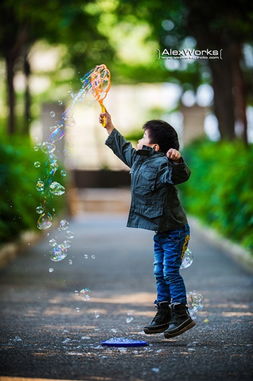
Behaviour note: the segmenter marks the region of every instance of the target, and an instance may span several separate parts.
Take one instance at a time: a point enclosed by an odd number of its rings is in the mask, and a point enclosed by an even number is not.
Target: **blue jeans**
[[[190,237],[190,226],[187,224],[182,228],[165,232],[157,232],[154,236],[154,275],[156,280],[157,292],[157,299],[153,302],[156,304],[163,301],[167,301],[171,303],[178,303],[187,304],[185,284],[182,277],[179,272],[183,256],[187,248]]]

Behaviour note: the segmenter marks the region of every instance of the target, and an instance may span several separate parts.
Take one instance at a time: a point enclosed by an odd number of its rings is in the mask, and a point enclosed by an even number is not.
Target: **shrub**
[[[190,179],[185,183],[180,186],[183,203],[185,208],[189,213],[198,217],[204,222],[216,229],[225,236],[234,241],[241,244],[251,251],[253,247],[253,178],[252,174],[253,148],[252,144],[247,149],[242,142],[237,140],[233,142],[225,141],[213,142],[206,139],[199,139],[184,148],[183,155],[192,172]]]
[[[42,195],[36,189],[36,183],[39,178],[46,179],[48,168],[48,159],[47,155],[40,151],[35,152],[29,139],[22,137],[3,138],[0,144],[0,192],[1,196],[0,203],[0,242],[6,242],[14,239],[18,237],[19,233],[27,229],[37,229],[36,223],[39,216],[35,210],[36,206],[40,205],[42,200]],[[48,191],[46,195],[47,201],[47,206],[51,211],[54,207],[57,211],[64,205],[64,197],[53,196]],[[64,180],[58,170],[54,176],[54,180],[63,184]],[[39,161],[42,165],[38,168],[34,167],[34,161]]]

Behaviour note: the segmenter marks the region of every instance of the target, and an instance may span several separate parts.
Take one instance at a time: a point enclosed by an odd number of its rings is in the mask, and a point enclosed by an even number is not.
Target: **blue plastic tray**
[[[103,341],[102,340],[101,345],[105,346],[116,347],[134,347],[147,346],[150,344],[145,341],[136,340],[119,337],[120,338],[111,338],[105,341]]]

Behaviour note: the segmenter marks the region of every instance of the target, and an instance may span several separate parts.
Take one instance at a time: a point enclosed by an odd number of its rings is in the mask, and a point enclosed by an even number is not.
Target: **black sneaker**
[[[182,304],[174,304],[176,305],[172,305],[171,312],[171,319],[169,325],[169,326],[164,332],[165,339],[166,338],[171,338],[181,334],[195,326],[196,324],[192,319],[188,311],[188,309],[186,305]]]
[[[152,334],[164,332],[169,325],[169,323],[171,316],[171,310],[168,302],[161,302],[156,305],[157,311],[156,315],[155,316],[151,322],[150,325],[144,327],[144,332],[147,334]]]

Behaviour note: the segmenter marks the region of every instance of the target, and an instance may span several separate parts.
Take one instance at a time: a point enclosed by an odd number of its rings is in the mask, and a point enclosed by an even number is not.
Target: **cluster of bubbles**
[[[38,213],[37,227],[41,230],[47,230],[53,225],[53,217],[55,213],[55,209],[50,209],[48,206],[48,198],[56,196],[57,197],[62,196],[65,192],[65,187],[59,182],[54,180],[54,176],[57,171],[60,171],[61,176],[64,177],[67,175],[65,169],[59,170],[59,163],[56,154],[56,145],[64,136],[64,125],[73,126],[75,122],[73,116],[73,109],[75,104],[79,101],[81,101],[84,95],[89,92],[92,87],[91,82],[91,76],[95,69],[92,69],[81,78],[82,85],[79,91],[75,94],[71,92],[71,97],[72,99],[69,106],[61,115],[60,119],[56,121],[56,115],[54,111],[50,111],[50,117],[52,118],[53,122],[50,128],[50,134],[47,140],[34,146],[34,151],[41,151],[46,154],[48,159],[46,164],[47,168],[47,173],[44,178],[38,178],[36,182],[36,190],[41,194],[41,203],[36,208],[36,213]],[[59,243],[56,237],[49,240],[50,251],[49,249],[50,259],[54,262],[59,262],[66,258],[68,249],[71,247],[71,241],[74,237],[74,235],[69,229],[69,222],[65,220],[61,220],[59,224],[58,230],[65,233],[65,237]],[[34,161],[34,168],[40,168],[42,164],[38,161]],[[54,268],[49,268],[49,272],[53,272]],[[60,101],[57,101],[60,105],[64,104]]]
[[[196,318],[199,311],[201,311],[203,308],[203,296],[198,292],[194,290],[188,293],[187,294],[187,303],[191,317],[194,318]]]
[[[194,291],[187,293],[187,302],[190,314],[192,318],[196,318],[199,311],[203,310],[203,296],[198,292],[194,290]],[[193,262],[193,255],[191,250],[190,250],[188,246],[186,250],[185,250],[180,269],[185,269],[191,266]]]
[[[190,291],[192,292],[187,293],[187,302],[190,314],[192,318],[196,318],[199,311],[203,309],[203,297],[199,292],[195,291]],[[185,269],[191,266],[194,258],[191,250],[190,250],[188,246],[184,253],[181,264],[180,269]]]

